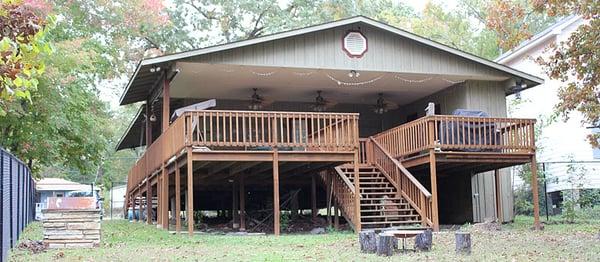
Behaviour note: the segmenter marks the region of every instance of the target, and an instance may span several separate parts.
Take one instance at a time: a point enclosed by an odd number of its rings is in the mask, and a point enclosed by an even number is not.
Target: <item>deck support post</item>
[[[137,192],[135,190],[132,194],[133,198],[132,204],[133,220],[135,222],[137,221],[136,214],[136,196]]]
[[[500,183],[501,183],[500,175],[500,171],[496,168],[494,171],[495,182],[495,186],[496,208],[496,212],[498,223],[503,223],[503,213],[502,206],[501,191],[501,187]]]
[[[168,128],[170,124],[170,85],[169,80],[167,74],[164,75],[163,92],[163,100],[162,121],[162,133],[164,133]]]
[[[151,182],[148,178],[146,181],[146,220],[148,225],[151,225],[152,223],[152,217],[153,195]]]
[[[436,162],[435,149],[429,149],[430,175],[431,186],[432,202],[432,216],[433,230],[437,232],[439,229],[438,205],[437,179]]]
[[[327,194],[326,198],[327,204],[326,203],[327,208],[326,213],[326,218],[328,227],[331,227],[332,223],[331,211],[332,201],[332,176],[331,172],[327,172],[326,187],[326,194]]]
[[[193,164],[192,151],[190,147],[188,147],[186,156],[187,158],[187,198],[186,203],[187,201],[187,206],[186,215],[188,223],[188,234],[193,237],[194,225],[194,220],[193,213],[194,209],[193,198],[194,200],[193,193]]]
[[[334,227],[337,231],[339,228],[339,210],[338,206],[334,200]]]
[[[239,192],[240,218],[240,231],[246,231],[246,226],[245,201],[245,194],[246,196],[245,187],[245,181],[244,174],[240,174],[239,177]]]
[[[176,231],[179,234],[181,230],[181,220],[180,216],[181,210],[181,184],[180,169],[177,160],[176,160],[174,164],[175,164],[175,200],[174,215]]]
[[[274,216],[273,218],[274,222],[274,234],[279,237],[280,233],[280,207],[279,184],[279,169],[278,150],[276,147],[273,152],[273,194]]]
[[[541,230],[541,226],[539,216],[539,202],[537,174],[537,164],[535,151],[531,157],[531,163],[530,161],[531,169],[531,185],[533,197],[534,219],[534,229],[539,230]]]
[[[360,198],[361,200],[360,192],[360,188],[359,155],[359,149],[357,146],[355,149],[353,165],[354,165],[354,176],[355,198],[355,231],[357,234],[361,232],[361,211]]]
[[[158,228],[162,228],[162,210],[163,206],[162,199],[163,192],[162,191],[162,177],[163,176],[159,175],[157,177],[157,201],[158,201],[157,205],[157,209],[156,213],[157,220],[156,227]]]
[[[233,229],[237,229],[239,228],[238,217],[238,197],[236,187],[237,179],[234,179],[232,183],[232,227]]]
[[[169,194],[169,181],[168,172],[166,168],[166,166],[163,166],[163,204],[164,208],[162,210],[162,227],[168,231],[169,227],[169,201],[170,203]]]
[[[316,219],[318,210],[317,211],[316,194],[316,178],[314,174],[311,177],[311,214],[313,219]]]

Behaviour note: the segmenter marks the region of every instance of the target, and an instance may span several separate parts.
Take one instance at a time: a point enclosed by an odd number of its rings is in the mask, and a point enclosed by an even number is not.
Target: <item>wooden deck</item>
[[[387,213],[376,215],[380,202],[368,202],[376,198],[365,198],[365,194],[374,196],[389,195],[389,201],[397,199],[395,210],[408,211],[407,215],[395,213],[395,217],[412,217],[409,221],[399,220],[395,223],[415,222],[437,229],[439,228],[437,182],[438,173],[450,174],[454,172],[482,172],[535,161],[534,128],[535,120],[523,119],[444,116],[428,116],[388,130],[366,139],[359,139],[358,114],[344,113],[276,112],[260,111],[187,111],[167,127],[159,138],[152,143],[130,171],[128,178],[128,199],[135,199],[145,196],[158,195],[158,224],[166,228],[169,222],[169,211],[175,216],[177,232],[181,229],[180,220],[181,190],[187,190],[186,213],[193,213],[194,188],[214,189],[230,187],[231,178],[241,181],[239,196],[245,196],[244,186],[272,186],[275,218],[279,218],[279,199],[280,177],[290,178],[320,174],[320,179],[334,199],[326,201],[336,205],[355,230],[360,231],[362,225],[381,224],[375,218],[389,219]],[[422,186],[412,173],[425,170],[430,173],[431,191]],[[169,210],[169,199],[174,194],[176,210]],[[344,170],[338,168],[337,175],[326,172],[345,163]],[[244,197],[240,197],[238,207],[243,215]],[[274,232],[279,235],[279,220],[275,219]],[[377,189],[367,180],[377,178]],[[188,231],[193,233],[193,219],[189,224]],[[313,212],[315,207],[313,178]]]

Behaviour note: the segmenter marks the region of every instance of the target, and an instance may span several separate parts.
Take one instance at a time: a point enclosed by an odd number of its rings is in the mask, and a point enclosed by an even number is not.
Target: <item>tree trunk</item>
[[[366,231],[361,231],[359,234],[359,240],[361,251],[361,252],[366,253],[375,253],[376,251],[376,233],[372,230],[368,230]]]
[[[466,232],[456,232],[455,234],[455,238],[456,244],[455,249],[457,253],[468,254],[472,253],[471,252],[471,240],[470,233]]]
[[[380,256],[389,256],[393,255],[394,248],[395,236],[394,236],[390,234],[381,233],[377,235],[376,240],[377,249],[376,250],[376,254]]]
[[[430,251],[432,246],[432,233],[431,229],[427,229],[422,233],[416,236],[415,241],[415,250],[420,251]]]

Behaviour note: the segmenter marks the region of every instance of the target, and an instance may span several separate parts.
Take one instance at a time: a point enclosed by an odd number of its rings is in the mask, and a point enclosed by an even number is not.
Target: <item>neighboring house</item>
[[[560,117],[554,122],[544,128],[538,142],[538,161],[543,164],[548,178],[547,185],[547,191],[552,201],[551,207],[559,208],[562,198],[560,192],[581,186],[585,189],[600,189],[600,149],[591,147],[586,137],[593,132],[600,132],[598,128],[589,128],[582,124],[582,115],[576,111],[569,114],[569,118],[566,122]],[[497,62],[545,79],[544,84],[522,91],[520,95],[523,102],[511,112],[513,117],[548,118],[554,111],[554,106],[560,101],[557,92],[559,88],[564,85],[560,80],[550,80],[541,66],[534,61],[537,57],[548,57],[547,47],[552,44],[558,44],[562,41],[566,41],[575,30],[585,22],[580,16],[571,16],[562,19],[548,28],[512,50],[502,55],[496,59]],[[583,180],[568,172],[570,165],[585,173]],[[575,163],[566,163],[571,161]]]
[[[118,186],[113,186],[108,193],[109,195],[104,198],[110,200],[107,207],[113,211],[105,212],[105,216],[114,218],[119,217],[117,218],[122,218],[124,213],[124,208],[123,210],[125,200],[126,190],[126,185],[122,185]]]
[[[44,178],[36,182],[37,199],[36,208],[36,219],[39,219],[41,214],[41,210],[46,208],[47,202],[48,197],[65,197],[69,192],[78,191],[91,191],[92,188],[91,185],[82,184],[59,178]],[[93,191],[99,192],[101,188],[95,187]]]
[[[418,225],[439,230],[440,224],[458,224],[496,219],[505,222],[513,220],[512,186],[507,167],[534,162],[534,120],[506,118],[506,96],[514,93],[516,81],[531,87],[544,83],[542,79],[449,47],[365,17],[355,17],[347,19],[232,43],[146,59],[139,63],[121,98],[121,105],[143,103],[118,145],[117,150],[146,146],[146,151],[128,173],[127,203],[143,203],[146,196],[158,196],[157,225],[166,229],[173,220],[177,231],[181,228],[180,214],[207,211],[230,215],[234,227],[246,228],[246,207],[256,210],[273,210],[273,233],[279,234],[281,208],[293,212],[309,208],[315,217],[319,208],[339,210],[353,230]],[[480,110],[489,113],[469,116],[451,116],[456,109]],[[194,216],[187,216],[189,234],[194,230]],[[279,198],[296,192],[295,200]]]

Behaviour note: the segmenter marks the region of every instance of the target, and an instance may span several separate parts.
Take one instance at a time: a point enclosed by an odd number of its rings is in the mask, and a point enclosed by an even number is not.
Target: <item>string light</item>
[[[313,74],[315,72],[293,72],[294,75],[299,76],[309,76]]]
[[[400,80],[405,81],[403,82],[414,83],[422,83],[428,81],[432,79],[432,77],[425,78],[420,80],[415,80],[403,78],[397,75],[395,75],[394,78]]]
[[[441,78],[442,80],[451,84],[455,84],[464,82],[464,80],[456,81],[448,80],[450,79]]]
[[[268,72],[264,73],[259,72],[251,71],[251,73],[258,76],[262,76],[266,77],[271,76],[276,73],[275,72],[275,71]]]
[[[335,82],[339,85],[350,86],[360,86],[374,83],[379,80],[384,76],[382,75],[381,75],[377,77],[370,80],[359,82],[347,82],[337,79],[334,77],[328,74],[325,75],[331,80]]]

